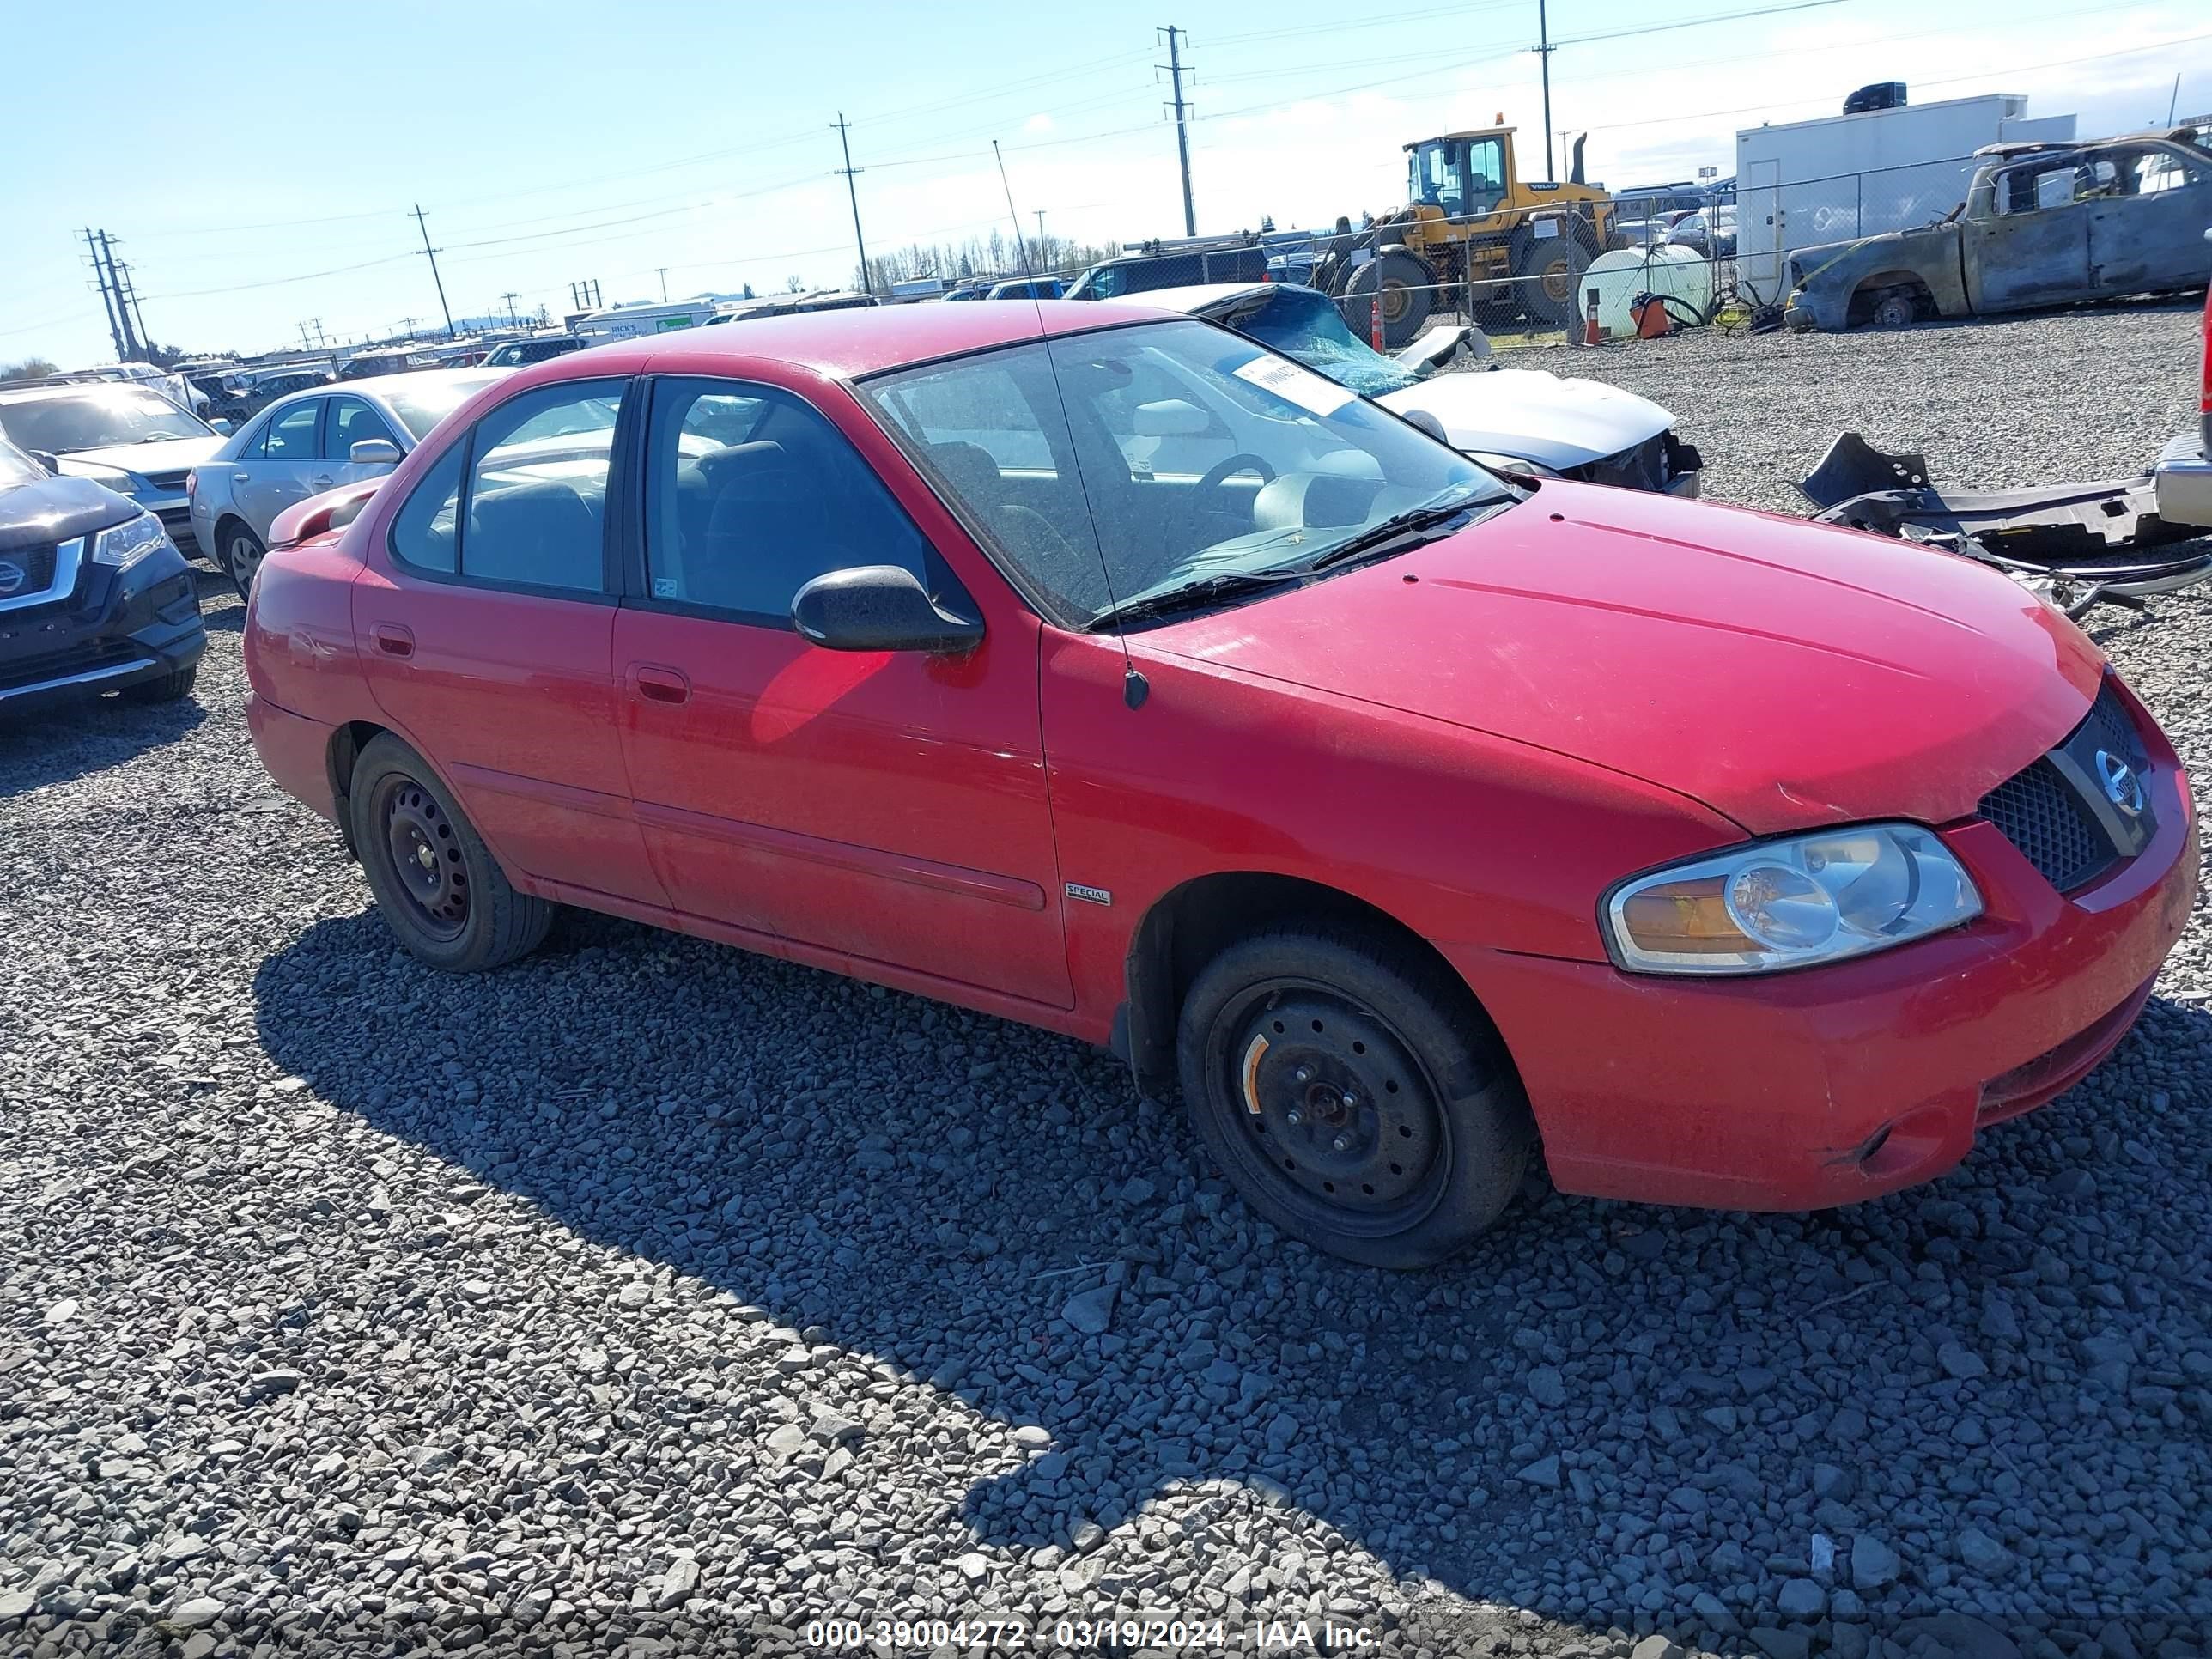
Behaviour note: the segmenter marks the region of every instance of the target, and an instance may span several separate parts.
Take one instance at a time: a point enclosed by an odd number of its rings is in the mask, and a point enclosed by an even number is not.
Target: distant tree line
[[[917,242],[887,253],[870,256],[867,267],[874,289],[885,293],[893,283],[936,276],[950,286],[961,281],[1018,276],[1024,274],[1024,255],[1034,274],[1072,276],[1121,251],[1116,241],[1099,246],[1049,234],[1024,234],[1018,246],[1010,232],[995,227],[984,238],[971,237],[962,242],[926,246]],[[853,267],[852,285],[860,287],[860,267]]]

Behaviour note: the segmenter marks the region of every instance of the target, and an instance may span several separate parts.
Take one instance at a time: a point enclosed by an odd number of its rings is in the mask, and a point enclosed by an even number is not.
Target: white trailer
[[[1974,150],[1997,143],[2073,142],[2075,116],[2028,118],[2021,94],[1988,94],[1741,130],[1736,137],[1737,270],[1739,280],[1764,300],[1781,302],[1784,259],[1795,249],[1929,223],[1963,202],[1974,168]]]
[[[691,328],[718,319],[720,302],[714,298],[703,296],[693,300],[658,304],[618,305],[574,317],[570,322],[573,331],[597,343]]]

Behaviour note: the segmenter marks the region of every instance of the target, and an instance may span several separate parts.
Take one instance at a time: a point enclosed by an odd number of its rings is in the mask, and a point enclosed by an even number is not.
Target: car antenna
[[[1041,340],[1065,419],[1066,400],[1060,380],[1036,286],[1035,278],[998,141],[994,137],[992,144],[1032,305],[1037,318]],[[1149,683],[1135,667],[1128,649],[1119,614],[1115,615],[1115,635],[1124,659],[1124,693],[1126,704],[1132,711],[1142,707],[1149,696]],[[1096,514],[1091,509],[1071,432],[1069,454],[1077,473],[1077,481],[1085,495],[1086,513],[1091,517],[1095,546],[1097,542]],[[1110,608],[1117,614],[1120,604],[1114,590],[1109,564],[1102,544],[1097,550]]]

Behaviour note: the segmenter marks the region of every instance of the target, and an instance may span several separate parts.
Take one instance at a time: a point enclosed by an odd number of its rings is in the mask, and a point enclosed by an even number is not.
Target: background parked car
[[[296,392],[270,405],[189,476],[190,517],[203,545],[244,596],[265,553],[271,524],[283,509],[320,492],[386,472],[451,410],[506,371],[485,368],[381,376],[362,384]],[[390,449],[356,459],[356,444],[380,442]]]
[[[115,690],[137,702],[168,702],[189,694],[206,640],[193,573],[158,520],[132,500],[86,477],[56,476],[22,450],[0,439],[0,712],[9,713]]]
[[[505,368],[520,367],[542,362],[584,348],[589,343],[573,334],[561,333],[507,342],[490,351],[483,362],[485,368]]]
[[[218,412],[239,426],[282,397],[331,383],[334,377],[325,367],[311,366],[249,371],[225,378],[226,401]]]
[[[1066,286],[1060,279],[1052,277],[1024,277],[1000,282],[991,288],[986,297],[994,300],[1020,299],[1054,299],[1062,296]]]
[[[52,456],[59,472],[94,479],[155,513],[178,548],[187,555],[196,550],[185,485],[189,470],[222,448],[225,434],[167,397],[141,384],[95,382],[0,389],[0,434],[35,457]]]
[[[1734,258],[1736,249],[1735,208],[1729,205],[1715,205],[1680,217],[1669,229],[1666,240],[1671,245],[1688,246],[1709,258]]]

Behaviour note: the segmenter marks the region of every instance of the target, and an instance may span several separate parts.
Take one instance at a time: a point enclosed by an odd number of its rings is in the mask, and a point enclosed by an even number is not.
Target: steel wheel
[[[1402,1231],[1433,1207],[1450,1164],[1450,1133],[1431,1079],[1403,1036],[1382,1018],[1317,983],[1283,981],[1252,988],[1216,1022],[1209,1062],[1220,1069],[1226,1091],[1242,1107],[1237,1116],[1249,1173],[1264,1171],[1279,1201],[1331,1230],[1374,1236]]]
[[[415,924],[431,938],[445,942],[459,938],[468,924],[471,893],[464,850],[453,824],[439,803],[417,781],[397,773],[380,779],[370,803],[370,821],[379,828],[380,845],[399,891],[413,909]]]

